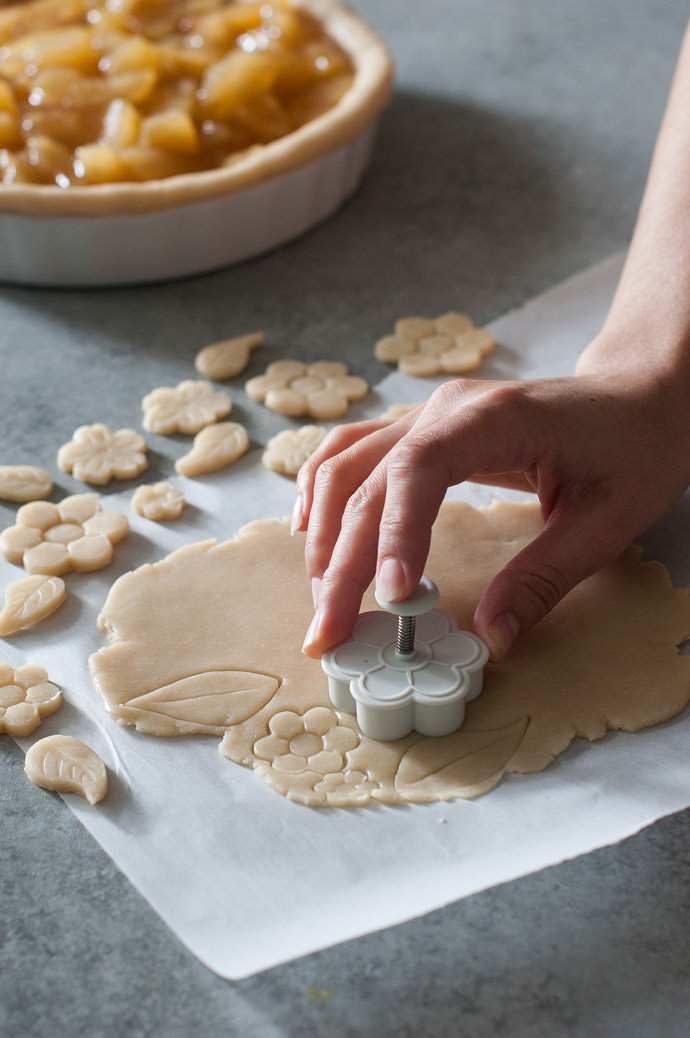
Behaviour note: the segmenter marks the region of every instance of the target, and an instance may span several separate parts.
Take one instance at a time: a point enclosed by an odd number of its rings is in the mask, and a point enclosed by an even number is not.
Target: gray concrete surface
[[[81,422],[137,423],[142,389],[187,378],[195,349],[234,328],[260,328],[307,359],[346,353],[354,370],[376,381],[386,372],[371,356],[371,344],[400,314],[466,308],[479,322],[495,317],[563,278],[627,244],[688,10],[679,0],[653,4],[645,0],[521,0],[357,0],[356,6],[387,39],[397,63],[397,93],[381,124],[375,159],[359,194],[329,221],[292,245],[244,265],[173,285],[81,292],[0,287],[0,439],[2,460],[33,460],[55,472],[55,450]],[[623,843],[462,901],[411,923],[342,945],[236,984],[218,979],[187,953],[60,801],[25,782],[20,749],[4,736],[0,740],[0,1034],[5,1038],[243,1035],[247,1038],[464,1035],[474,1038],[684,1038],[688,1033],[690,942],[690,814],[673,815]],[[259,442],[272,432],[271,421],[246,408],[237,390],[236,413]],[[156,441],[151,474],[166,471],[165,440]],[[79,485],[63,474],[58,495]],[[0,521],[11,522],[15,510],[2,507]]]

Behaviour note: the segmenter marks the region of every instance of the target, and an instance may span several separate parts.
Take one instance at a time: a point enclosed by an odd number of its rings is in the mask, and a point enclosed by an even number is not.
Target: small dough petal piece
[[[58,576],[33,575],[13,583],[7,588],[3,610],[0,614],[0,636],[5,637],[33,625],[54,612],[65,599],[66,593],[64,581]]]
[[[39,467],[27,465],[1,465],[0,470],[0,498],[16,502],[26,502],[35,501],[46,497],[52,492],[53,484],[50,474],[45,470]]]
[[[249,362],[251,351],[264,342],[264,333],[259,331],[226,340],[207,346],[198,353],[195,360],[196,369],[202,376],[219,381],[230,379],[244,370]]]
[[[415,340],[432,335],[437,331],[434,320],[424,317],[408,317],[399,319],[395,324],[395,334],[399,336]]]
[[[249,449],[249,437],[245,429],[241,424],[233,422],[223,422],[207,426],[196,435],[192,450],[175,463],[175,468],[178,473],[191,477],[223,468],[231,464],[244,454]]]
[[[51,735],[36,742],[26,754],[24,769],[29,779],[42,788],[58,792],[72,792],[82,795],[91,805],[99,802],[106,795],[108,783],[106,767],[98,754],[84,743],[73,737],[61,735]]]
[[[396,363],[405,355],[415,352],[416,346],[416,340],[396,335],[388,335],[379,340],[375,346],[375,354],[376,358],[384,362],[391,363]]]
[[[262,464],[269,469],[287,475],[296,476],[302,465],[316,449],[325,437],[327,431],[323,426],[307,425],[296,430],[288,429],[282,431],[268,441],[266,448],[262,456]]]

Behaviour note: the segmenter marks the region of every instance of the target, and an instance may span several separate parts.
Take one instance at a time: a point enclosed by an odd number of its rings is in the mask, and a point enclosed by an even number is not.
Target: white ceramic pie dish
[[[378,116],[390,97],[393,67],[385,47],[369,27],[335,0],[292,0],[314,13],[353,60],[355,73],[352,85],[332,109],[276,141],[252,148],[226,167],[147,182],[68,187],[22,184],[0,185],[0,282],[64,288],[145,283],[198,274],[250,258],[293,239],[327,217],[355,191],[370,157]]]

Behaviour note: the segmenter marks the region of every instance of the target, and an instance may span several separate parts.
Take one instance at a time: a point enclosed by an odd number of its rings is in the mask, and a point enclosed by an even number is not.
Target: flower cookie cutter
[[[392,603],[375,597],[384,612],[371,611],[360,614],[351,639],[326,652],[320,661],[328,679],[330,699],[337,710],[356,714],[360,730],[370,738],[387,741],[403,738],[413,730],[427,736],[447,735],[457,730],[463,722],[466,703],[479,695],[483,686],[483,669],[490,655],[485,643],[472,633],[459,630],[456,620],[447,612],[433,608],[440,597],[438,589],[432,581],[424,577],[409,599]]]

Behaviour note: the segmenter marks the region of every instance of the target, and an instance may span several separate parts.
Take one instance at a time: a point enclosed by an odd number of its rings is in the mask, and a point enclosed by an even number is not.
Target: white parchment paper
[[[355,809],[311,809],[288,802],[248,771],[220,757],[217,738],[154,739],[117,725],[104,713],[88,677],[87,657],[105,642],[95,620],[115,575],[161,557],[182,544],[208,537],[228,538],[249,519],[290,513],[294,483],[264,470],[258,448],[228,471],[194,481],[172,476],[191,502],[180,521],[154,524],[130,513],[131,492],[108,494],[103,507],[127,512],[134,532],[116,548],[116,559],[106,572],[66,577],[71,598],[49,621],[2,643],[2,657],[15,666],[28,661],[44,665],[63,690],[66,702],[22,747],[53,731],[77,735],[99,752],[110,770],[110,792],[95,808],[73,795],[64,801],[184,944],[211,969],[226,978],[241,978],[313,951],[409,919],[480,890],[624,838],[663,815],[690,805],[690,714],[638,735],[611,734],[595,745],[579,740],[543,774],[507,777],[495,791],[473,802],[398,807],[378,806]],[[614,257],[552,290],[491,325],[500,346],[486,368],[487,375],[511,377],[569,374],[581,349],[602,323],[620,271],[621,257]],[[677,585],[689,583],[687,498],[646,538],[648,549],[669,566]],[[391,374],[357,413],[378,414],[390,403],[422,400],[435,383]],[[462,487],[452,493],[478,505],[492,496],[485,488]],[[1,563],[2,588],[17,578],[17,568]]]

